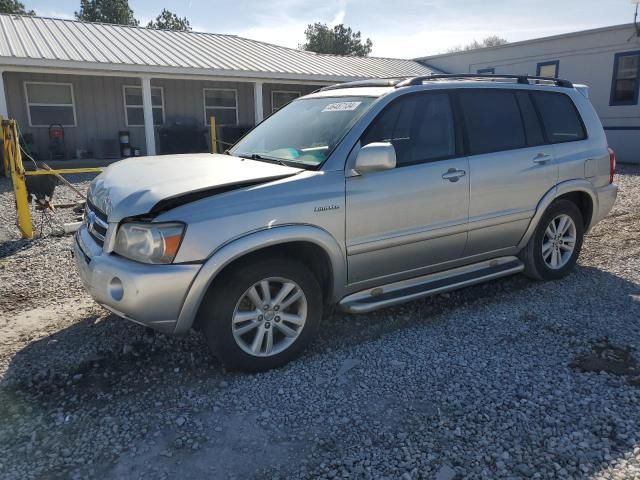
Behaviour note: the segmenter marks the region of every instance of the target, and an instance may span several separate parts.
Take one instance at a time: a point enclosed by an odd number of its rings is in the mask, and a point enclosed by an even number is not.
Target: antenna
[[[630,3],[635,5],[634,24],[636,32],[635,35],[636,36],[640,37],[640,26],[637,21],[639,5],[640,5],[640,0],[630,0]],[[633,35],[627,40],[630,41],[635,36]]]

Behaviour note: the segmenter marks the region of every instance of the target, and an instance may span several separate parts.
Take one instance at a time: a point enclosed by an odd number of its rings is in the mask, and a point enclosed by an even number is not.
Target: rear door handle
[[[449,170],[442,175],[442,178],[451,182],[457,182],[460,178],[465,176],[466,172],[464,170],[460,170],[455,168],[450,168]]]
[[[552,156],[548,154],[540,153],[537,155],[532,159],[534,163],[541,164],[545,163],[551,160]]]

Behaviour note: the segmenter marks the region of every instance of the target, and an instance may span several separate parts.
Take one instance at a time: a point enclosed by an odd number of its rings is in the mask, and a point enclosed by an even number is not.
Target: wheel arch
[[[346,284],[346,262],[344,254],[335,238],[325,230],[311,225],[288,225],[254,232],[225,244],[214,252],[203,265],[193,282],[185,299],[174,333],[179,334],[185,333],[193,326],[206,293],[223,272],[227,271],[239,262],[248,261],[255,256],[285,254],[299,259],[308,266],[322,283],[325,303],[333,303]]]
[[[570,180],[558,184],[548,191],[542,198],[538,204],[534,215],[524,235],[518,244],[518,248],[521,249],[525,247],[535,231],[542,216],[549,206],[556,200],[563,198],[573,201],[581,211],[584,221],[584,230],[586,234],[593,223],[596,214],[598,210],[598,198],[594,187],[588,180]]]

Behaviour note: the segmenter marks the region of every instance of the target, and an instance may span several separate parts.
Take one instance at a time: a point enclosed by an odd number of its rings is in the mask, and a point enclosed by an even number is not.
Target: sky
[[[372,56],[412,58],[446,52],[450,48],[497,34],[510,42],[624,23],[633,22],[634,0],[378,0],[321,0],[312,2],[301,0],[188,0],[166,2],[155,0],[128,0],[135,15],[143,25],[167,8],[189,19],[194,30],[208,32],[232,34],[295,48],[304,41],[304,30],[309,23],[322,22],[331,25],[343,23],[362,33],[363,38],[371,38],[373,46]],[[38,15],[73,19],[73,12],[79,8],[79,0],[22,0],[26,7],[35,10]]]

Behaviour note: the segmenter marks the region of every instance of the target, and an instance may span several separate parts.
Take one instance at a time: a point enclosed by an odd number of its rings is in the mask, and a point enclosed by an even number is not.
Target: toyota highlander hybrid
[[[364,81],[327,87],[292,102],[262,122],[226,153],[136,158],[112,164],[90,185],[83,227],[75,235],[75,257],[82,280],[94,299],[117,315],[170,334],[184,334],[192,328],[202,330],[213,353],[228,367],[256,371],[280,366],[299,354],[321,327],[323,312],[333,306],[356,314],[520,272],[539,280],[560,279],[574,268],[586,233],[611,210],[616,197],[615,158],[586,90],[565,80],[510,76],[438,75],[405,79]]]

